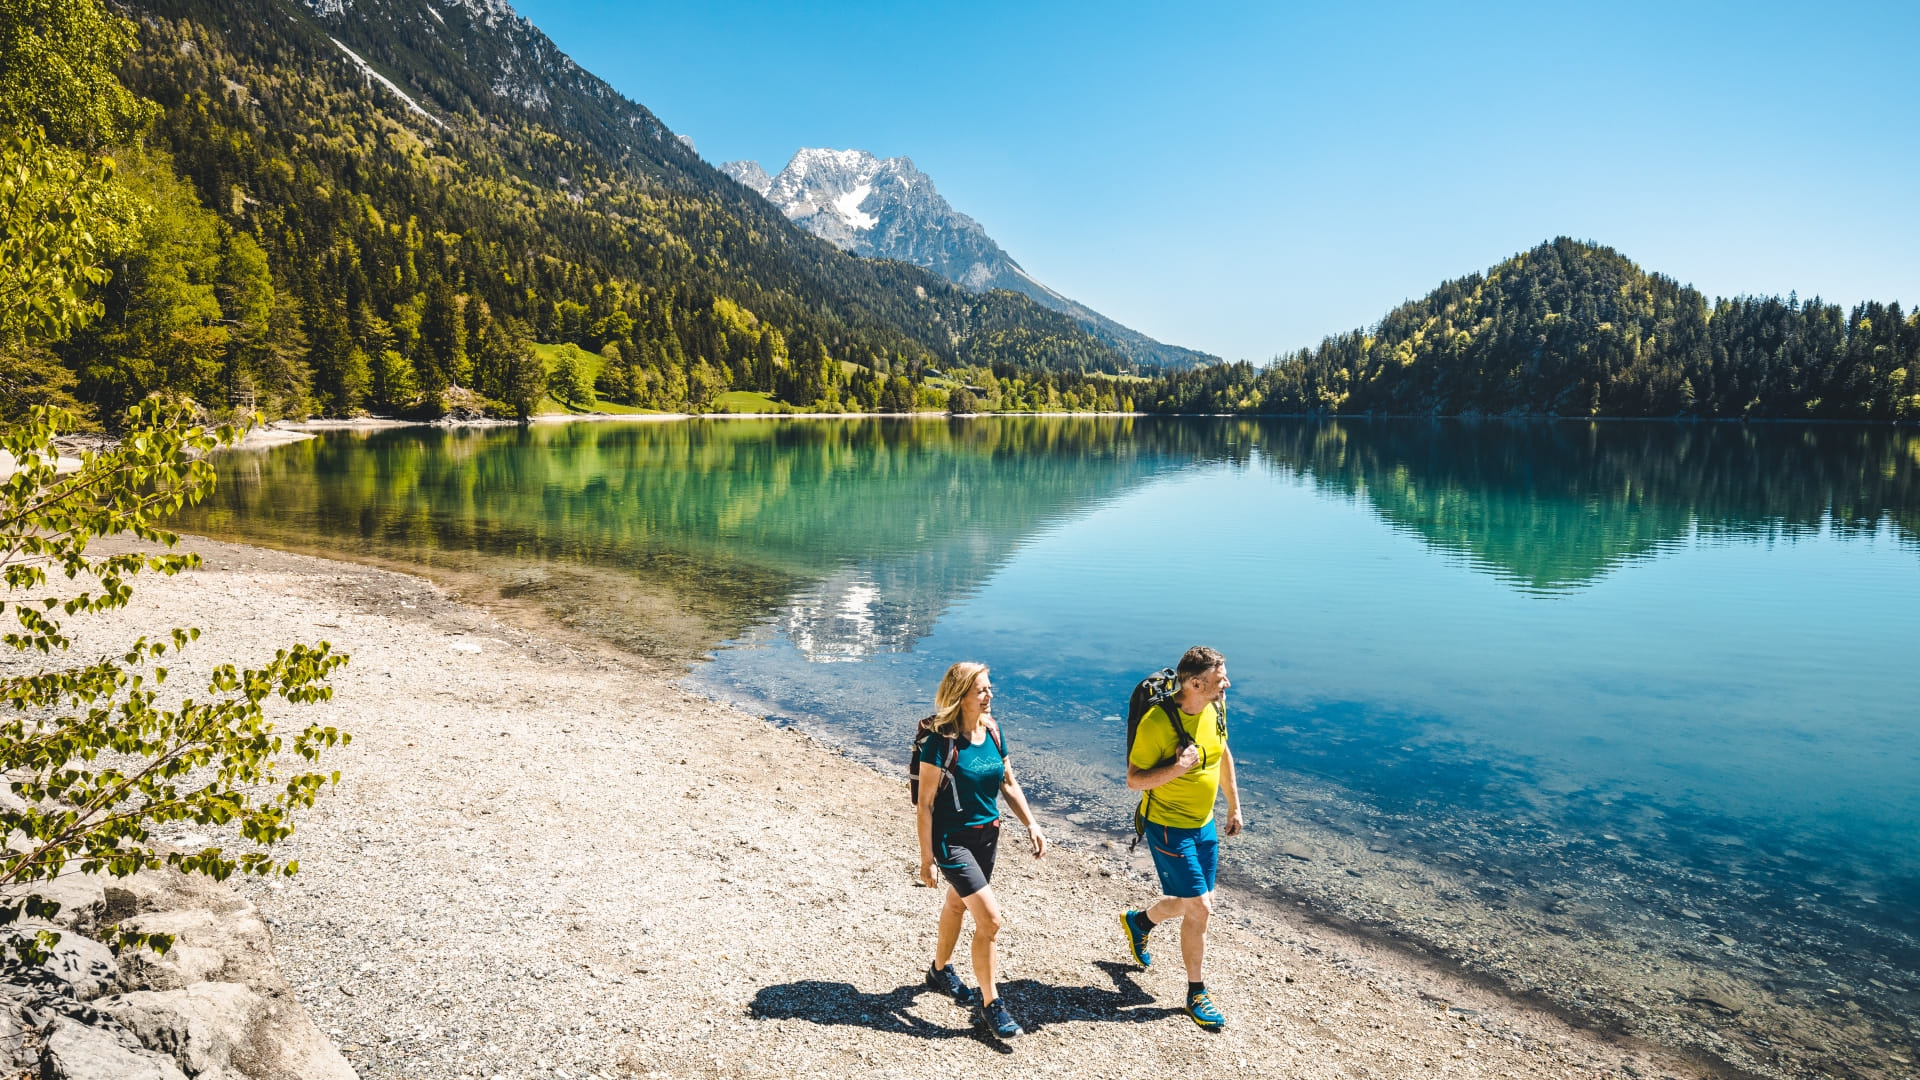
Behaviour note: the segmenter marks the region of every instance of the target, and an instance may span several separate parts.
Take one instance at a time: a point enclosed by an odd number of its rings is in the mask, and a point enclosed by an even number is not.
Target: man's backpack
[[[931,726],[935,717],[929,716],[920,720],[913,738],[907,764],[910,802],[917,807],[919,800],[919,770],[921,751],[929,738],[944,740],[947,748],[942,756],[942,787],[950,792],[956,812],[961,810],[957,786],[952,783],[951,775],[957,762],[958,750],[958,739],[936,733]],[[987,730],[1001,756],[1005,758],[1005,747],[996,722],[989,716],[985,721]]]
[[[1156,705],[1166,705],[1163,711],[1173,723],[1176,735],[1176,754],[1194,740],[1178,721],[1177,706],[1171,703],[1179,696],[1180,684],[1174,668],[1164,668],[1140,681],[1132,691],[1127,715],[1126,754],[1130,761],[1140,722],[1148,711]]]

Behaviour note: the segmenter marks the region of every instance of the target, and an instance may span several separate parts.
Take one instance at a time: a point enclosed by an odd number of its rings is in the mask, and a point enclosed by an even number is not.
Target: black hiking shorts
[[[935,863],[959,897],[969,896],[988,886],[992,875],[1001,827],[997,821],[988,825],[958,828],[936,838],[934,846]]]

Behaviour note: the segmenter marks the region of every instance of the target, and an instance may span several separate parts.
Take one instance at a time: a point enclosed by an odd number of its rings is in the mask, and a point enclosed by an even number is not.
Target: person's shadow
[[[922,995],[941,996],[918,980],[885,993],[865,993],[844,982],[802,980],[761,988],[749,1005],[749,1015],[759,1019],[799,1019],[819,1024],[855,1026],[930,1039],[977,1037],[965,1011],[951,1006],[953,1025],[935,1024],[910,1011]],[[1154,999],[1136,984],[1133,969],[1121,963],[1102,961],[1094,963],[1112,982],[1112,989],[1095,986],[1055,986],[1028,978],[1001,983],[1000,990],[1017,1020],[1031,1033],[1052,1022],[1083,1021],[1142,1023],[1184,1014],[1182,1009],[1153,1005]]]

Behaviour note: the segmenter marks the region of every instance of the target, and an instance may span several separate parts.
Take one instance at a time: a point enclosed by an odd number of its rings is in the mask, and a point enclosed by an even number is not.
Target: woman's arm
[[[933,821],[932,814],[933,801],[940,787],[944,772],[941,768],[923,760],[919,765],[919,785],[916,812],[920,854],[919,876],[921,883],[929,887],[934,887]]]
[[[1006,766],[1000,791],[1017,817],[1029,833],[1035,858],[1043,857],[1046,849],[1046,840],[1044,834],[1035,818],[1020,786],[1010,761]]]

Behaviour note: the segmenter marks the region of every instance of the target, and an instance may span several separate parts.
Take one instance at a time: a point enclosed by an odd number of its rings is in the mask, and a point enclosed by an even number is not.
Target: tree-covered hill
[[[667,408],[697,407],[730,387],[768,391],[801,406],[896,408],[939,404],[920,376],[925,367],[1006,364],[1063,371],[1115,370],[1121,359],[1065,317],[1012,294],[972,295],[919,268],[855,258],[795,228],[765,202],[707,166],[654,116],[569,61],[535,28],[498,0],[129,0],[141,43],[122,73],[129,87],[162,108],[144,143],[115,151],[156,214],[110,257],[105,318],[58,350],[80,379],[76,394],[107,414],[154,391],[182,392],[211,405],[284,411],[436,413],[449,385],[524,404],[544,373],[529,370],[527,339],[573,343],[607,356],[600,392],[617,401]]]
[[[1521,254],[1485,272],[1445,283],[1426,297],[1399,306],[1374,327],[1328,338],[1317,347],[1281,356],[1271,366],[1223,365],[1168,376],[1151,406],[1158,411],[1182,412],[1804,418],[1878,420],[1920,418],[1920,315],[1906,315],[1898,304],[1864,303],[1848,311],[1827,302],[1772,298],[1709,299],[1695,289],[1639,267],[1613,249],[1561,238]]]

